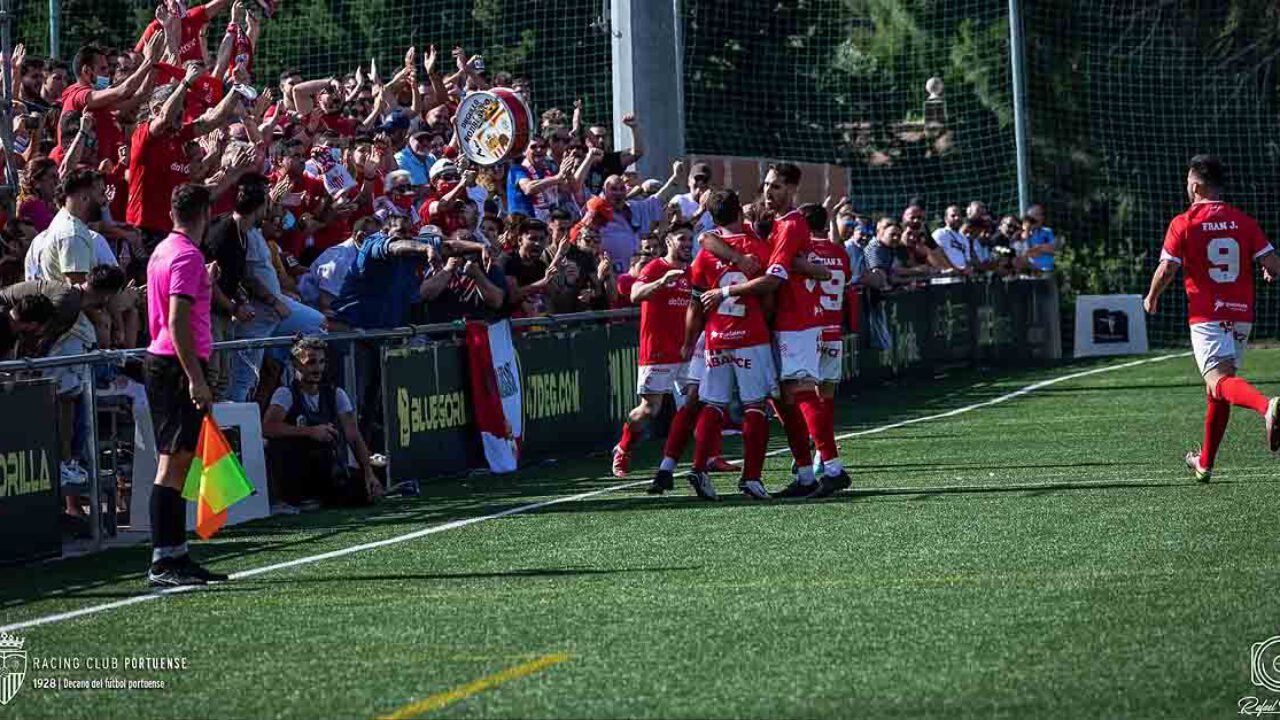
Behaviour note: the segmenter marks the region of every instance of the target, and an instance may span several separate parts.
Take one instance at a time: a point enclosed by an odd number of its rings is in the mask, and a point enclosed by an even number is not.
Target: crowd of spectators
[[[589,110],[580,100],[569,110],[545,109],[522,156],[493,168],[471,165],[459,151],[451,120],[465,93],[506,85],[529,99],[530,80],[487,70],[483,58],[455,47],[447,58],[433,46],[407,50],[396,68],[361,67],[344,76],[306,78],[291,68],[269,82],[254,70],[262,9],[244,0],[215,0],[190,8],[184,0],[164,0],[140,39],[80,47],[69,63],[32,57],[18,44],[11,59],[14,82],[13,144],[5,150],[20,172],[21,190],[0,223],[0,358],[77,354],[93,348],[143,347],[147,257],[172,228],[169,196],[182,183],[203,184],[213,195],[215,214],[202,247],[215,279],[212,304],[215,341],[394,327],[403,324],[608,309],[629,305],[629,285],[646,262],[662,254],[662,230],[675,220],[712,227],[702,202],[714,180],[709,164],[674,161],[668,176],[647,180],[634,171],[645,150],[641,118],[624,116],[632,144],[616,149],[608,125],[585,120]],[[832,227],[874,287],[909,284],[934,274],[1050,272],[1056,246],[1041,209],[996,220],[981,202],[947,209],[943,226],[929,234],[924,209],[914,202],[896,219],[875,221],[843,201],[834,207]],[[262,349],[215,354],[210,383],[218,400],[270,399]],[[65,426],[75,423],[85,383],[103,380],[84,370],[57,375]],[[64,484],[83,481],[85,456],[67,440],[61,467]],[[750,217],[764,232],[770,220],[758,204]],[[278,362],[288,383],[289,356],[281,354]]]

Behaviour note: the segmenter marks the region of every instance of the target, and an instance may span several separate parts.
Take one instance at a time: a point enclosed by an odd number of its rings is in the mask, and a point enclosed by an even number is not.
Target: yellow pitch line
[[[567,661],[572,657],[566,654],[549,654],[526,663],[512,667],[450,690],[431,695],[421,700],[405,706],[385,716],[381,716],[378,720],[405,720],[434,711],[451,704],[503,683],[533,674],[547,667]]]

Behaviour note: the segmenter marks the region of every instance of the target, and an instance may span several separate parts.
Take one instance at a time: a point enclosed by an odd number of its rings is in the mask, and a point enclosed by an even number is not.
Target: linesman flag
[[[227,519],[227,508],[253,494],[254,490],[237,458],[211,414],[206,414],[202,423],[195,456],[185,481],[182,497],[188,501],[197,502],[196,531],[201,538],[207,540],[219,531]]]

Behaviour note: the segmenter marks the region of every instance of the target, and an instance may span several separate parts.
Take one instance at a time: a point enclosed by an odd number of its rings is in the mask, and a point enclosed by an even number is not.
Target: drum
[[[463,155],[479,166],[491,166],[507,160],[518,158],[523,152],[529,140],[533,120],[531,111],[520,96],[509,88],[493,88],[487,91],[479,91],[468,93],[461,103],[455,118],[455,129]]]

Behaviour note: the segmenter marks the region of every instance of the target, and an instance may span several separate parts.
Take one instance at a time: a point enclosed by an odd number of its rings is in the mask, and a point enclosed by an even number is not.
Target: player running
[[[690,302],[684,352],[690,355],[699,335],[704,336],[706,361],[700,392],[703,407],[698,417],[693,467],[687,479],[699,497],[712,500],[717,498],[707,470],[714,439],[720,436],[726,412],[735,390],[744,408],[742,436],[745,456],[738,489],[753,499],[770,499],[761,479],[768,442],[768,426],[763,403],[777,392],[777,378],[766,315],[767,296],[749,295],[723,299],[705,311],[702,302]],[[735,192],[719,189],[707,200],[707,208],[716,227],[708,232],[740,256],[753,257],[758,268],[770,252],[767,245],[742,224],[742,208]],[[751,276],[733,264],[708,253],[700,253],[691,266],[690,279],[694,294],[705,295],[748,282]]]
[[[619,442],[613,450],[612,471],[615,477],[626,477],[629,470],[631,448],[644,426],[660,412],[664,396],[680,393],[684,402],[673,418],[666,449],[673,450],[677,462],[696,421],[698,406],[697,390],[701,372],[688,373],[688,364],[681,359],[687,310],[691,294],[686,272],[692,253],[692,226],[687,223],[673,223],[665,235],[667,254],[645,265],[631,291],[632,302],[641,306],[638,388],[641,403],[630,412]],[[714,472],[739,469],[720,458],[720,446],[717,438],[710,467]]]
[[[808,288],[815,293],[822,315],[819,368],[819,389],[828,417],[834,419],[834,399],[837,386],[842,376],[844,312],[849,294],[853,292],[851,261],[845,249],[829,238],[828,213],[822,205],[806,204],[797,209],[805,218],[811,233],[811,260],[829,269],[830,278],[822,282],[811,278],[805,281]],[[814,453],[814,474],[823,472],[824,463],[820,453]]]
[[[1254,317],[1254,281],[1251,262],[1261,263],[1268,282],[1280,275],[1280,259],[1254,219],[1219,199],[1224,179],[1224,168],[1216,157],[1199,154],[1191,159],[1185,188],[1192,204],[1188,210],[1171,221],[1144,306],[1147,313],[1156,313],[1159,297],[1175,278],[1179,267],[1183,268],[1193,353],[1208,390],[1203,446],[1186,454],[1185,461],[1197,480],[1205,483],[1210,479],[1217,451],[1227,426],[1232,404],[1252,410],[1264,416],[1267,444],[1272,453],[1280,449],[1280,427],[1277,423],[1278,398],[1268,399],[1236,373],[1242,361]]]
[[[701,302],[708,312],[725,299],[751,295],[777,295],[777,314],[774,321],[774,340],[783,401],[777,406],[797,468],[797,477],[774,497],[826,497],[850,486],[851,482],[841,462],[834,435],[834,420],[819,392],[822,313],[816,296],[805,283],[810,278],[826,283],[832,275],[824,266],[814,263],[811,254],[811,232],[804,217],[794,209],[801,173],[798,167],[787,162],[772,166],[765,178],[764,194],[766,206],[775,216],[770,237],[771,252],[766,273],[745,283],[703,293]],[[707,234],[699,239],[704,249],[740,267],[750,267],[750,261]],[[822,481],[815,478],[808,438],[812,436],[824,462]]]

